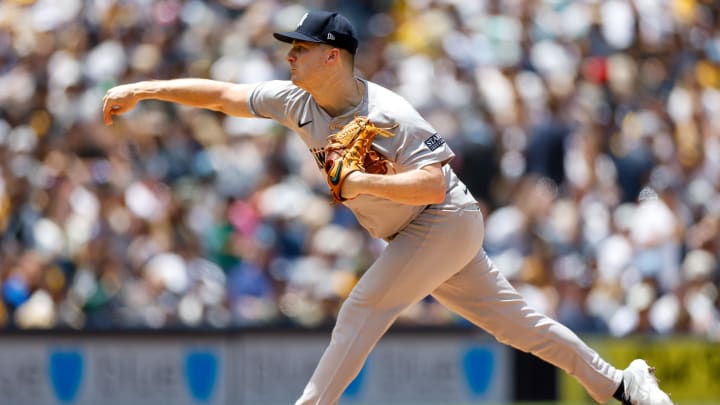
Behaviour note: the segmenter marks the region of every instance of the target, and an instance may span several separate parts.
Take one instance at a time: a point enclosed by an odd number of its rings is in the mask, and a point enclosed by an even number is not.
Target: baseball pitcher
[[[491,262],[482,247],[484,232],[483,218],[477,202],[448,164],[455,155],[443,138],[405,99],[380,85],[354,76],[354,58],[358,45],[357,33],[348,19],[332,11],[311,11],[302,18],[294,32],[274,33],[275,38],[290,45],[287,57],[291,79],[241,85],[201,79],[181,79],[124,84],[111,89],[105,94],[103,110],[105,123],[133,108],[139,100],[154,99],[215,110],[234,116],[273,119],[300,135],[327,180],[332,201],[346,205],[371,235],[389,241],[385,250],[361,278],[341,307],[329,344],[296,405],[333,405],[358,373],[371,350],[403,310],[428,295],[496,337],[501,342],[540,357],[574,376],[597,402],[604,403],[614,397],[626,404],[671,405],[669,397],[659,389],[652,370],[643,360],[635,360],[623,371],[609,364],[565,326],[532,309]]]

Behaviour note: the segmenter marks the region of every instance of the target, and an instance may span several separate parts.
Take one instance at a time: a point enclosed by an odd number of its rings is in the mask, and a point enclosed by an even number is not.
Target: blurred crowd
[[[685,334],[720,340],[720,8],[718,1],[684,0],[487,0],[321,1],[293,2],[277,0],[5,0],[0,7],[0,329],[218,328],[260,326],[317,326],[331,323],[342,300],[386,243],[367,236],[346,208],[331,204],[326,185],[304,145],[292,132],[268,120],[231,118],[214,112],[146,100],[108,127],[101,120],[101,96],[112,85],[141,80],[198,77],[240,82],[287,78],[284,45],[272,39],[272,31],[293,29],[307,8],[336,8],[354,21],[363,39],[356,59],[358,74],[403,94],[438,130],[458,154],[451,164],[481,202],[486,216],[486,251],[531,304],[582,334]],[[408,325],[467,325],[429,297],[403,313],[398,323]]]

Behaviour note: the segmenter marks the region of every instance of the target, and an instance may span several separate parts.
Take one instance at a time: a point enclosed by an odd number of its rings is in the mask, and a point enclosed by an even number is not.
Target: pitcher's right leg
[[[600,357],[598,353],[585,344],[574,332],[552,319],[534,310],[495,267],[485,253],[481,251],[471,263],[433,292],[433,296],[441,303],[493,335],[501,342],[534,355],[560,368],[577,379],[597,402],[604,403],[610,399],[622,380],[622,371],[615,368]]]

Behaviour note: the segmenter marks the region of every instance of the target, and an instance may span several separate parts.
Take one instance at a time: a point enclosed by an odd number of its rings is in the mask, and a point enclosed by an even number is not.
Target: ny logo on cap
[[[296,27],[296,29],[300,27],[308,16],[309,13],[305,13],[299,22]]]
[[[332,33],[328,33],[326,38],[327,40],[331,40],[334,41],[335,39],[335,37]]]

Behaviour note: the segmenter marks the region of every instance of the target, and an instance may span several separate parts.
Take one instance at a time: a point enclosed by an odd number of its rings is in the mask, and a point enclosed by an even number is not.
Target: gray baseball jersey
[[[376,126],[386,128],[393,127],[394,137],[376,137],[372,147],[391,161],[397,173],[421,168],[434,163],[442,163],[446,181],[446,199],[432,208],[455,209],[475,204],[475,200],[447,163],[453,158],[454,154],[445,141],[429,123],[403,98],[382,86],[359,78],[364,86],[363,102],[354,109],[339,117],[332,117],[318,105],[309,93],[287,81],[268,81],[257,84],[252,91],[249,101],[250,108],[255,116],[273,119],[299,134],[317,161],[318,167],[322,170],[324,159],[324,150],[329,136],[358,115],[367,116]],[[362,226],[374,237],[390,238],[401,230],[426,207],[409,205],[369,195],[361,195],[344,203],[354,214]]]

